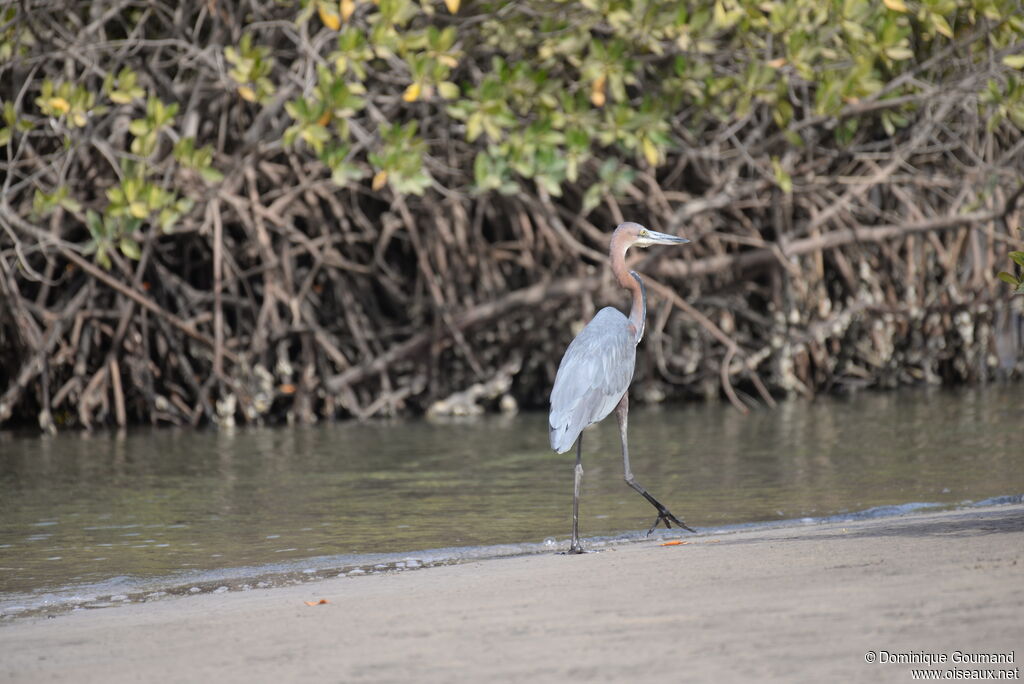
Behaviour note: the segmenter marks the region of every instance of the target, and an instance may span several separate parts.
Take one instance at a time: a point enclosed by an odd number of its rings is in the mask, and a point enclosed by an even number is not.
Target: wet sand
[[[866,652],[896,654],[1015,653],[1013,664],[942,663],[938,669],[1018,669],[1024,659],[1024,504],[852,522],[742,531],[718,536],[689,536],[687,545],[661,546],[656,542],[627,544],[580,556],[543,555],[492,560],[383,575],[333,579],[293,587],[168,599],[146,604],[11,621],[0,625],[0,682],[261,682],[646,681],[911,681],[911,669],[929,665],[866,661]],[[308,607],[304,602],[324,598],[329,603]]]

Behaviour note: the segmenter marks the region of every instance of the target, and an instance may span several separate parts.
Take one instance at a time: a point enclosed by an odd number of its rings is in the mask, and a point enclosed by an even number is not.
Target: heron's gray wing
[[[615,407],[628,388],[634,369],[636,348],[635,332],[631,331],[628,320],[619,310],[609,307],[601,310],[570,344],[560,364],[552,391],[549,424],[551,447],[560,454],[571,448],[579,434],[585,427],[606,417]]]

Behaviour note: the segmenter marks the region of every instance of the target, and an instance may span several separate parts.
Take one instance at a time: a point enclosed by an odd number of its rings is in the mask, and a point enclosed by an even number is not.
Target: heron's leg
[[[688,527],[685,522],[677,518],[633,478],[629,461],[627,431],[628,419],[628,391],[620,401],[615,410],[616,415],[619,425],[624,468],[624,478],[627,484],[650,502],[658,510],[658,516],[649,531],[648,536],[657,527],[658,523],[664,521],[666,528],[671,528],[671,523],[675,523],[678,527],[694,532],[692,528]]]
[[[579,554],[584,553],[583,549],[579,541],[578,527],[579,509],[579,503],[583,470],[581,462],[581,454],[583,437],[582,432],[577,439],[576,446],[576,462],[574,472],[574,488],[573,503],[572,526],[572,540],[568,553],[573,554]]]

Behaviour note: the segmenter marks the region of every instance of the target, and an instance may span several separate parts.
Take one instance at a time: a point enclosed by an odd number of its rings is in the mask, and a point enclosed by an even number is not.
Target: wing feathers
[[[583,428],[606,417],[614,408],[629,386],[635,365],[635,333],[631,331],[628,319],[619,310],[609,307],[601,310],[570,344],[559,366],[551,396],[551,411],[549,417],[549,429],[551,445],[556,452],[562,453],[570,449]]]

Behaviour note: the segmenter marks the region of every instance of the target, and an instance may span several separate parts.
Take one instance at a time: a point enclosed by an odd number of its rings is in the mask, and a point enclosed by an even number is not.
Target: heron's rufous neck
[[[627,269],[625,261],[625,255],[631,243],[627,234],[622,231],[616,231],[612,237],[610,251],[610,260],[612,271],[620,285],[632,293],[632,301],[629,319],[636,333],[638,343],[643,334],[646,309],[643,292],[640,284]]]

